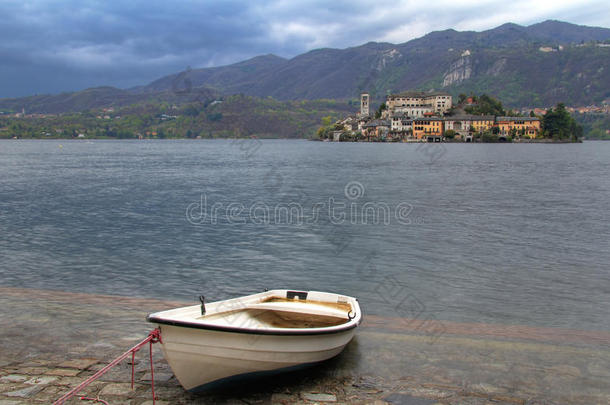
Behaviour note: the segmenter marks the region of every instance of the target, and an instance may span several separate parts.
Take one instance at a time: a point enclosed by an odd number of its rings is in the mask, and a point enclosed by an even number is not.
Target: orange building
[[[437,118],[431,117],[429,118],[422,118],[413,120],[413,137],[418,140],[428,140],[428,137],[432,139],[436,137],[441,138],[444,132],[443,118]]]
[[[535,117],[514,117],[498,116],[496,119],[496,125],[499,130],[499,134],[504,135],[511,135],[511,133],[515,133],[517,135],[526,135],[532,138],[536,138],[541,128],[541,124],[539,119]]]
[[[470,125],[474,130],[474,132],[482,132],[490,130],[493,128],[495,121],[494,116],[471,116]]]

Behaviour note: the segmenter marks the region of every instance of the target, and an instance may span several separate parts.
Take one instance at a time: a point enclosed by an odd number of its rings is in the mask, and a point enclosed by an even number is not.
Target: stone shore
[[[158,346],[154,345],[154,364],[157,404],[410,404],[477,404],[610,404],[610,333],[414,320],[370,316],[366,318],[356,337],[343,354],[319,366],[270,378],[254,380],[247,384],[229,386],[213,392],[190,394],[182,389],[164,360]],[[0,330],[0,405],[49,404],[143,338],[153,327],[143,320],[149,312],[174,307],[185,303],[144,299],[9,288],[0,288],[1,319],[6,326]],[[134,390],[130,387],[131,366],[127,359],[80,393],[92,398],[99,397],[111,404],[152,405],[148,351],[146,347],[136,355]],[[76,398],[67,403],[97,403],[92,401],[81,401]]]

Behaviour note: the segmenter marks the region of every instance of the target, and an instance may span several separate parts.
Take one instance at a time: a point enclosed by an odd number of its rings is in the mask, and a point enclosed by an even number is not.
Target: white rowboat
[[[208,384],[234,376],[278,370],[327,360],[339,354],[352,338],[362,318],[358,302],[355,298],[337,294],[312,291],[272,290],[261,293],[213,303],[205,303],[201,297],[202,304],[174,309],[150,314],[147,320],[158,325],[161,331],[163,353],[177,379],[186,390],[202,389]]]

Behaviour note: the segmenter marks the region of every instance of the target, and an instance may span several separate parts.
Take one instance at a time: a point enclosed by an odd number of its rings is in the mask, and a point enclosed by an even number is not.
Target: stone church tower
[[[370,97],[368,93],[362,93],[361,96],[360,116],[369,116],[370,112]]]

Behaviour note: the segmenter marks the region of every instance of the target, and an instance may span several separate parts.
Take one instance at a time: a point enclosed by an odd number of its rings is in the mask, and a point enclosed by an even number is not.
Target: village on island
[[[428,92],[409,91],[390,95],[373,116],[370,109],[371,97],[367,92],[360,95],[360,110],[357,114],[338,120],[331,128],[322,128],[318,133],[319,138],[326,141],[402,142],[442,142],[446,141],[467,142],[485,141],[487,137],[499,142],[513,142],[535,140],[541,130],[541,120],[535,116],[508,116],[467,114],[464,110],[476,103],[476,97],[462,97],[458,106],[453,106],[452,95],[442,92]]]

